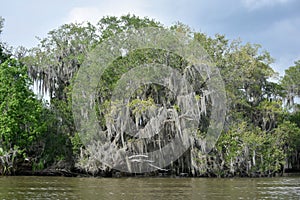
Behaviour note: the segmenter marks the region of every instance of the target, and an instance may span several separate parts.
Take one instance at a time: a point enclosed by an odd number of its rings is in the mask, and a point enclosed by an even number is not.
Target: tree
[[[0,15],[0,35],[2,32],[4,21],[4,17],[3,19]]]
[[[281,147],[284,151],[286,155],[285,156],[285,168],[289,169],[296,168],[294,169],[299,169],[300,165],[300,160],[298,159],[300,154],[300,128],[295,123],[285,120],[276,128],[272,131],[274,131],[273,135],[278,138],[281,140],[279,140]]]
[[[186,25],[178,23],[169,28],[162,25],[158,22],[147,18],[140,18],[133,15],[126,15],[119,17],[103,17],[95,26],[89,23],[82,24],[74,23],[62,25],[57,29],[50,31],[47,37],[41,40],[37,47],[29,50],[29,54],[24,57],[22,48],[19,58],[28,65],[30,77],[38,84],[41,93],[48,91],[50,95],[51,103],[49,107],[48,117],[51,121],[43,141],[50,145],[43,151],[48,162],[54,162],[67,154],[58,150],[55,146],[60,146],[63,151],[68,152],[70,138],[77,150],[81,148],[79,139],[76,135],[71,110],[71,98],[69,94],[73,86],[73,80],[82,66],[83,61],[91,50],[116,34],[124,32],[132,28],[155,27],[174,30],[190,37],[201,44],[209,54],[211,59],[219,69],[226,85],[228,111],[224,133],[220,138],[218,145],[210,155],[206,155],[206,162],[198,150],[202,148],[197,138],[188,153],[178,162],[170,167],[182,170],[198,171],[200,175],[212,173],[219,174],[223,172],[238,171],[248,175],[258,170],[264,174],[273,173],[280,168],[286,154],[284,144],[285,140],[290,148],[297,149],[293,140],[283,135],[289,127],[293,128],[292,139],[297,136],[294,124],[289,124],[288,120],[298,124],[299,116],[295,114],[290,116],[282,106],[283,98],[287,99],[288,104],[293,104],[295,97],[299,96],[299,71],[300,61],[295,62],[295,66],[287,70],[281,84],[271,82],[270,78],[278,75],[270,66],[273,60],[268,52],[262,51],[260,45],[247,43],[243,43],[239,40],[230,41],[224,35],[216,34],[213,38],[202,33],[194,32]],[[144,64],[162,64],[174,67],[182,74],[188,65],[187,61],[171,52],[167,52],[161,49],[138,49],[117,58],[106,68],[99,80],[98,97],[97,101],[99,108],[98,117],[101,128],[112,136],[109,143],[133,150],[136,138],[129,136],[124,138],[107,127],[104,116],[113,112],[114,102],[110,101],[112,93],[117,82],[123,75],[135,67]],[[145,85],[134,92],[129,103],[130,115],[138,128],[143,128],[147,123],[152,108],[158,105],[168,105],[170,110],[174,108],[180,115],[180,107],[174,104],[174,100],[170,91],[158,85]],[[99,162],[93,158],[91,147],[85,147],[82,155],[83,167],[89,172],[99,170],[98,166]],[[207,99],[207,116],[201,116],[202,123],[198,128],[200,137],[206,133],[209,120],[211,102]],[[205,84],[193,84],[199,101],[204,93]],[[158,145],[149,141],[141,141],[146,150]],[[165,136],[171,137],[175,133],[171,126],[166,126]],[[195,82],[204,83],[199,74]],[[58,159],[48,158],[59,155]],[[184,166],[179,164],[189,162]]]
[[[9,58],[9,54],[5,51],[5,44],[1,42],[0,43],[0,64],[4,62],[5,60]],[[0,37],[1,35],[4,22],[4,17],[3,19],[0,15]]]
[[[31,82],[27,74],[27,68],[15,59],[9,58],[0,65],[0,138],[2,149],[7,150],[17,147],[21,150],[27,150],[35,139],[44,131],[45,126],[43,122],[39,122],[43,108],[41,102],[36,99],[34,93],[30,90]]]
[[[40,39],[40,44],[36,47],[29,50],[29,56],[25,57],[22,61],[29,66],[29,73],[31,77],[39,86],[39,93],[49,92],[50,99],[67,100],[66,89],[70,84],[70,82],[83,61],[87,52],[94,46],[97,40],[95,33],[96,30],[94,26],[89,23],[87,25],[70,23],[72,24],[66,24],[55,30],[50,31],[47,38]]]
[[[58,28],[49,32],[48,37],[41,39],[38,46],[29,50],[29,55],[25,57],[22,61],[29,66],[29,73],[33,80],[39,84],[39,89],[41,93],[48,91],[50,95],[50,99],[55,99],[67,101],[67,88],[72,80],[73,77],[80,67],[88,52],[92,50],[95,46],[104,40],[131,27],[137,28],[151,26],[157,26],[160,24],[147,18],[142,19],[133,15],[121,16],[119,20],[117,17],[105,17],[99,20],[96,27],[90,23],[75,23],[65,24]]]
[[[41,39],[37,47],[28,50],[28,53],[21,59],[28,67],[29,75],[38,86],[39,92],[42,94],[49,93],[51,103],[50,108],[50,117],[52,120],[48,128],[51,129],[47,135],[45,141],[47,145],[44,152],[50,152],[50,156],[45,155],[47,162],[54,162],[58,159],[52,157],[52,156],[63,155],[60,157],[66,157],[66,155],[57,149],[55,145],[61,146],[61,149],[67,149],[67,145],[73,137],[75,133],[75,129],[72,116],[70,91],[72,90],[72,80],[81,66],[83,61],[87,55],[95,46],[113,35],[131,27],[158,26],[156,22],[147,18],[142,19],[135,16],[127,15],[120,18],[112,17],[105,17],[100,20],[96,26],[89,23],[77,23],[65,24],[56,29],[49,32],[48,37]],[[54,149],[56,155],[52,154]]]
[[[16,148],[25,151],[27,151],[30,146],[37,136],[43,132],[45,127],[44,124],[39,122],[39,120],[42,114],[43,107],[41,102],[35,98],[35,96],[31,89],[32,83],[28,75],[27,67],[15,59],[11,58],[9,54],[5,52],[4,44],[0,42],[0,148],[4,151],[8,151]],[[4,19],[0,16],[0,34],[2,30]]]
[[[286,105],[291,108],[295,109],[296,108],[295,103],[295,101],[294,101],[296,97],[300,97],[300,60],[296,61],[295,60],[294,66],[292,66],[285,70],[285,74],[282,80],[282,85],[284,88],[286,101]]]
[[[80,23],[82,24],[75,23],[65,24],[56,29],[49,32],[48,37],[41,39],[37,47],[30,49],[27,55],[21,59],[28,67],[30,76],[37,85],[40,93],[42,94],[49,93],[52,108],[56,113],[55,115],[60,119],[64,125],[68,126],[66,135],[74,135],[74,127],[70,103],[71,101],[69,94],[72,88],[72,80],[81,66],[83,61],[91,50],[105,39],[114,35],[131,27],[139,28],[137,27],[158,26],[158,23],[147,18],[142,19],[133,15],[126,15],[119,18],[113,17],[105,17],[99,20],[97,27],[89,23]]]

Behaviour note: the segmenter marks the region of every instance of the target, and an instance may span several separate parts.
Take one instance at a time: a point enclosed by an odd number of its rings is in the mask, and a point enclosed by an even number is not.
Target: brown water
[[[0,177],[0,199],[93,199],[136,199],[140,200],[161,199],[167,200],[174,199],[182,199],[186,200],[193,199],[277,199],[300,199],[300,176],[296,177],[264,178],[258,178],[254,179],[246,178],[222,179],[212,178],[77,178],[55,177],[21,177]]]

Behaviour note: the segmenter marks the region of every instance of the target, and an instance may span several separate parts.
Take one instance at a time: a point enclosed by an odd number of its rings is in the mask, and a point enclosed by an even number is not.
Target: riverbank
[[[69,164],[67,163],[61,162],[45,169],[39,170],[33,170],[29,168],[29,166],[21,168],[20,167],[13,173],[10,175],[21,176],[52,176],[75,177],[109,177],[113,178],[128,177],[146,177],[144,178],[150,177],[179,178],[221,178],[254,178],[277,177],[289,177],[300,176],[300,170],[294,169],[287,169],[282,172],[272,173],[269,174],[253,173],[249,176],[245,175],[235,174],[236,175],[228,174],[223,176],[219,176],[215,174],[210,174],[194,176],[191,174],[182,172],[180,173],[172,173],[169,171],[161,171],[159,170],[151,172],[141,174],[137,173],[130,173],[122,172],[114,170],[108,171],[107,172],[101,171],[96,174],[92,174],[81,171],[73,167],[61,167]]]
[[[53,176],[76,177],[205,177],[231,178],[238,177],[248,177],[252,178],[267,177],[279,177],[294,173],[300,173],[300,169],[293,168],[291,169],[284,169],[284,165],[280,165],[281,167],[275,170],[265,170],[263,171],[256,167],[252,169],[243,167],[234,166],[233,170],[225,165],[222,165],[221,159],[216,159],[212,157],[208,159],[203,159],[208,161],[204,167],[200,168],[201,170],[192,169],[188,167],[182,169],[182,166],[191,166],[186,164],[186,159],[182,157],[171,165],[167,166],[163,169],[145,173],[136,173],[122,172],[106,167],[105,170],[98,168],[96,172],[92,173],[88,170],[83,169],[76,165],[74,160],[70,159],[69,161],[63,160],[57,161],[50,165],[43,165],[43,163],[37,165],[34,159],[27,159],[11,156],[14,159],[9,159],[13,162],[5,162],[4,165],[0,165],[0,175],[35,176]],[[8,155],[6,158],[10,158]]]

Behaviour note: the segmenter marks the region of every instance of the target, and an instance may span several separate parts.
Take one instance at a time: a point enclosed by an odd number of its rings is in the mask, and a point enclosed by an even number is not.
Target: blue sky
[[[235,39],[239,38],[244,42],[248,42],[261,44],[264,49],[270,52],[275,61],[273,68],[282,74],[285,69],[293,64],[295,60],[300,60],[300,0],[225,0],[159,0],[54,0],[50,1],[36,0],[9,0],[1,2],[0,15],[5,18],[5,23],[4,30],[0,39],[15,47],[22,45],[26,47],[34,47],[38,42],[35,36],[43,38],[51,30],[65,23],[87,21],[96,22],[102,17],[108,15],[121,16],[119,15],[131,13],[142,17],[147,16],[161,22],[167,26],[179,21],[189,25],[194,31],[200,31],[212,36],[217,33],[224,34],[230,39]]]

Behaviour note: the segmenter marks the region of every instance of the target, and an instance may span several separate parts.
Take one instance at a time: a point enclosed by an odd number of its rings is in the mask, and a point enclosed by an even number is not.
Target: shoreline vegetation
[[[54,167],[57,166],[52,166],[48,168],[42,170],[34,171],[29,167],[21,169],[25,167],[23,163],[19,169],[11,174],[9,175],[16,176],[52,176],[75,177],[95,177],[112,178],[131,177],[135,178],[146,177],[175,178],[262,178],[279,177],[300,176],[300,170],[296,169],[291,169],[268,174],[262,174],[259,172],[250,174],[227,174],[222,176],[215,174],[199,175],[197,176],[190,174],[182,172],[178,174],[164,171],[159,171],[159,170],[147,173],[134,173],[122,172],[114,170],[107,172],[101,172],[97,174],[92,174],[80,171],[77,169],[69,170],[68,167],[60,169]]]
[[[46,38],[40,38],[37,46],[30,49],[23,47],[12,47],[0,41],[0,175],[85,176],[122,177],[126,176],[173,177],[264,177],[281,176],[289,172],[300,172],[300,59],[293,66],[287,66],[283,78],[271,68],[274,58],[258,44],[245,43],[239,40],[230,40],[220,33],[212,37],[200,32],[196,32],[186,25],[179,22],[170,27],[166,27],[159,22],[146,18],[142,18],[132,15],[126,15],[121,17],[104,17],[95,25],[88,22],[65,24],[49,32]],[[133,28],[138,29],[144,27],[155,27],[179,32],[191,38],[192,41],[200,43],[219,70],[225,84],[227,111],[223,131],[214,148],[208,153],[203,153],[205,146],[204,139],[208,130],[210,117],[213,103],[206,91],[208,86],[199,73],[191,73],[188,80],[192,83],[196,101],[200,106],[201,122],[191,140],[191,146],[182,156],[163,169],[143,174],[122,173],[101,162],[101,158],[110,155],[112,160],[119,162],[112,152],[104,150],[100,152],[96,142],[88,145],[83,145],[80,136],[75,127],[72,111],[72,90],[74,81],[88,54],[98,46],[115,35],[129,30]],[[98,107],[97,114],[99,126],[109,138],[110,143],[121,149],[132,152],[141,152],[145,149],[151,152],[164,145],[177,134],[174,123],[170,120],[165,123],[164,127],[151,141],[134,137],[124,132],[120,133],[107,120],[113,109],[112,93],[118,80],[131,69],[142,64],[157,64],[171,66],[183,75],[189,66],[188,61],[176,54],[159,49],[141,49],[116,58],[99,78],[98,96],[96,102]],[[134,92],[128,105],[130,116],[138,129],[144,128],[149,121],[153,109],[163,105],[177,115],[184,115],[181,105],[175,101],[171,91],[159,85],[144,85]],[[0,38],[3,27],[4,19],[0,17]]]

